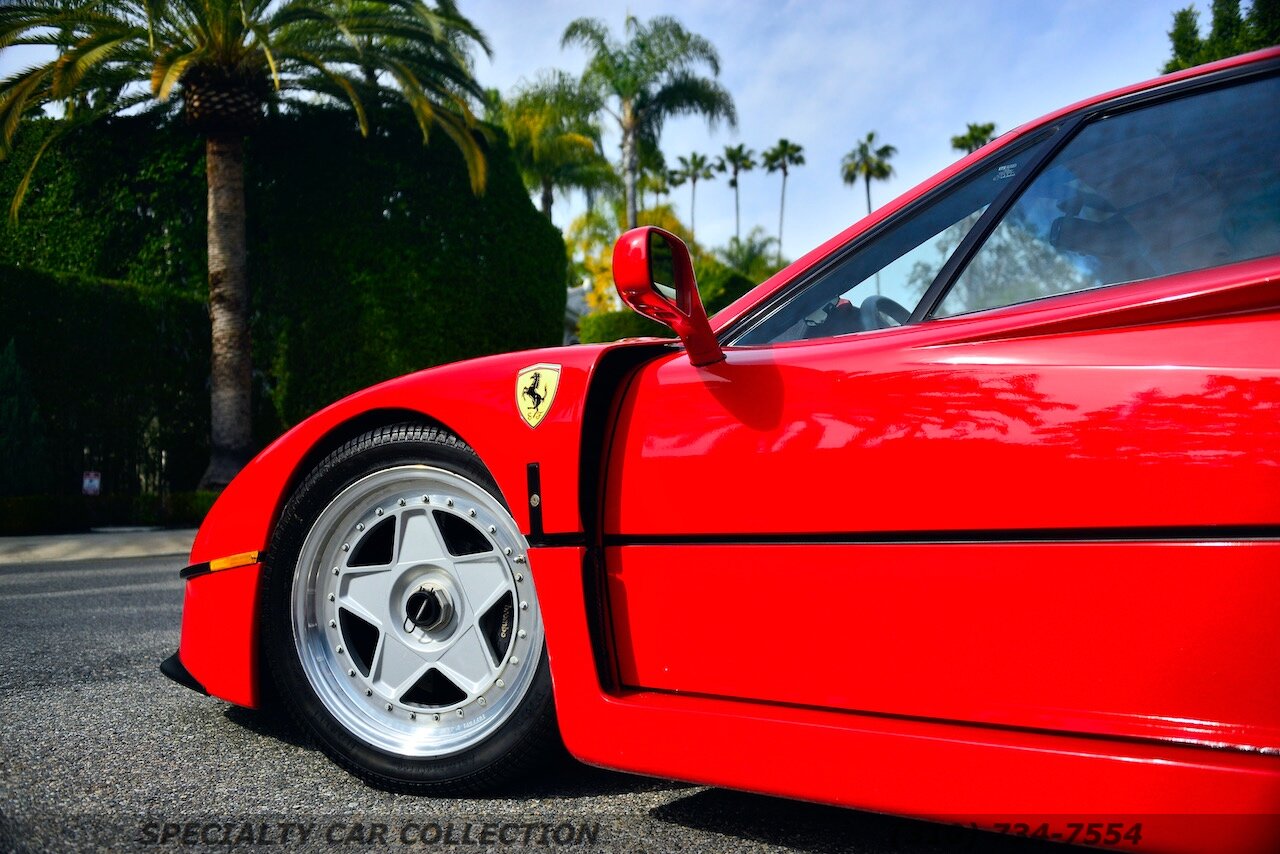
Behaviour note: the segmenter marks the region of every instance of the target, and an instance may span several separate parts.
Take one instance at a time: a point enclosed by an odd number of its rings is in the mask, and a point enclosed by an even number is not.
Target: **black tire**
[[[472,449],[448,431],[419,424],[399,424],[368,431],[329,454],[305,477],[284,508],[265,562],[260,612],[264,657],[281,703],[331,759],[373,787],[400,792],[461,795],[492,791],[529,772],[559,750],[550,676],[539,620],[536,646],[529,648],[526,659],[538,656],[532,678],[522,675],[523,693],[509,701],[504,718],[497,721],[480,742],[436,755],[408,755],[357,734],[355,725],[344,724],[320,696],[313,678],[330,685],[327,677],[309,676],[304,661],[307,641],[296,639],[299,632],[320,635],[326,631],[324,624],[297,630],[299,602],[312,595],[306,581],[297,581],[303,547],[310,535],[320,538],[319,521],[343,496],[384,473],[429,468],[459,476],[490,495],[509,519],[510,513],[493,479]],[[413,712],[414,722],[394,696],[397,705],[387,726],[426,727]],[[532,578],[520,573],[521,591],[512,593],[511,604],[531,591]],[[403,642],[409,647],[420,625],[411,618],[402,627],[413,630]],[[396,629],[386,627],[378,644],[392,644]],[[344,694],[328,688],[329,704],[346,702]],[[424,707],[421,720],[440,719],[440,714]],[[515,660],[515,639],[509,641],[507,667]],[[483,717],[484,696],[471,708]],[[465,599],[458,591],[458,620]],[[480,634],[479,615],[470,630]],[[417,511],[425,517],[434,512],[429,508]],[[494,545],[495,564],[502,551]],[[369,714],[361,706],[352,715]],[[522,560],[519,548],[513,560]]]

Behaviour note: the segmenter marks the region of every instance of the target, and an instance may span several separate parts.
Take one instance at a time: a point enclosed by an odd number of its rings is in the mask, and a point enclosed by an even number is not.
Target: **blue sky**
[[[643,4],[592,0],[550,0],[513,4],[506,0],[463,0],[462,8],[490,38],[495,56],[477,63],[481,83],[504,90],[547,66],[580,72],[586,59],[581,50],[560,50],[559,39],[567,22],[581,15],[600,17],[619,34],[628,8],[641,17],[670,13],[715,44],[722,58],[721,80],[735,98],[740,126],[710,130],[701,120],[681,119],[667,124],[661,143],[670,165],[691,151],[713,154],[741,141],[758,152],[785,137],[804,146],[807,164],[792,171],[787,190],[783,254],[794,259],[866,214],[865,192],[841,183],[840,160],[869,130],[897,148],[894,178],[871,189],[877,207],[956,160],[949,138],[964,131],[967,122],[995,121],[999,133],[1092,94],[1156,76],[1169,54],[1168,32],[1174,11],[1187,0],[967,0],[963,3],[920,0],[781,0],[777,2],[725,2],[721,0],[652,0]],[[715,182],[699,182],[695,225],[700,243],[722,245],[734,232],[733,195],[722,175]],[[743,232],[758,224],[777,234],[780,175],[757,170],[741,178]],[[561,226],[582,204],[558,200],[554,218]],[[678,213],[688,222],[688,185],[673,193]],[[616,136],[607,150],[616,157]]]
[[[644,3],[598,0],[459,0],[460,7],[491,40],[493,59],[478,58],[476,72],[482,84],[505,91],[546,67],[580,72],[586,59],[580,50],[560,50],[560,37],[569,20],[584,15],[601,18],[618,34],[628,10],[641,17],[670,13],[715,44],[722,58],[721,80],[735,98],[740,126],[710,130],[701,120],[681,119],[668,124],[661,142],[669,161],[695,150],[711,155],[741,141],[758,152],[784,136],[804,146],[807,164],[794,170],[788,184],[783,253],[793,259],[866,214],[864,191],[841,184],[840,159],[869,129],[898,149],[891,181],[873,185],[873,202],[877,207],[955,160],[948,138],[963,131],[967,122],[994,121],[1000,133],[1085,96],[1155,76],[1168,56],[1172,12],[1187,0],[967,0],[963,3],[920,0],[773,0],[769,2],[710,0],[650,0]],[[722,176],[698,186],[697,236],[704,245],[721,245],[733,234],[733,196]],[[776,234],[780,176],[757,170],[741,178],[743,232],[758,224]],[[554,219],[561,226],[582,207],[581,199],[558,199]],[[12,51],[0,52],[0,78],[26,63]],[[688,222],[688,186],[672,194],[679,214]],[[616,137],[606,138],[609,154],[616,157]]]

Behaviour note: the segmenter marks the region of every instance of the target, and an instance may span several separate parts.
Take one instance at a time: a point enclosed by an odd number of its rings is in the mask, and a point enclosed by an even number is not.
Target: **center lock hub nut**
[[[423,585],[410,595],[405,606],[405,630],[411,633],[417,629],[432,632],[448,624],[453,614],[453,606],[447,593],[439,587]]]

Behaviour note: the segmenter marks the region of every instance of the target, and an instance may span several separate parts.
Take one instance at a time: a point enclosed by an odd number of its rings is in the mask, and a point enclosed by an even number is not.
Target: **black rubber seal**
[[[186,580],[203,575],[208,574],[212,571],[209,562],[201,562],[203,563],[194,564],[186,567],[179,572],[179,578]]]

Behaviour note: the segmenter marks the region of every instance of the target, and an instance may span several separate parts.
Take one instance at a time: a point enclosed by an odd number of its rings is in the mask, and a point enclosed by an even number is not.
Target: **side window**
[[[965,268],[932,315],[949,316],[1065,293],[1210,267],[1280,252],[1280,80],[1274,77],[1183,98],[1100,119],[1082,129],[1027,188]]]
[[[938,200],[909,217],[812,280],[806,287],[730,343],[742,345],[757,345],[836,336],[904,324],[948,259],[993,200],[1051,135],[1052,131],[1011,153],[1005,153]]]

